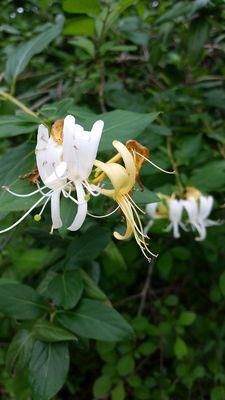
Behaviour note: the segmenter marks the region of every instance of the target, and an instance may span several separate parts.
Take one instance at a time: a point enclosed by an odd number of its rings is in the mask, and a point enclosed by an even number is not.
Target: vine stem
[[[183,191],[184,188],[179,174],[177,166],[177,162],[175,160],[173,156],[172,148],[171,139],[170,137],[167,137],[167,151],[168,157],[174,170],[177,183],[178,186],[180,191]]]
[[[13,96],[10,94],[0,90],[0,96],[6,100],[7,100],[14,104],[21,109],[27,114],[32,116],[36,118],[38,118],[37,114],[31,110],[25,105]]]
[[[144,309],[147,298],[148,293],[151,287],[151,280],[154,267],[155,260],[156,259],[152,258],[149,264],[149,265],[145,282],[142,290],[140,294],[141,299],[138,311],[138,315],[141,315]]]

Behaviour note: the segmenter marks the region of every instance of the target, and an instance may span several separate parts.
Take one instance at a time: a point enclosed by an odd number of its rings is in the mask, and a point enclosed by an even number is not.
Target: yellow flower
[[[149,254],[154,255],[149,249],[146,242],[146,236],[144,233],[140,217],[137,210],[138,210],[144,213],[135,203],[132,199],[131,194],[135,184],[137,171],[136,172],[135,160],[131,153],[127,148],[127,147],[120,142],[115,140],[112,144],[118,152],[119,156],[116,156],[107,163],[102,162],[98,160],[94,161],[98,171],[102,171],[103,173],[101,180],[106,176],[110,179],[113,189],[102,188],[102,194],[113,199],[118,205],[126,219],[126,230],[123,235],[118,232],[114,232],[114,237],[119,240],[124,240],[129,238],[133,234],[142,252],[149,261]],[[123,159],[124,166],[121,165],[113,161],[121,158]],[[93,182],[100,181],[97,177]]]

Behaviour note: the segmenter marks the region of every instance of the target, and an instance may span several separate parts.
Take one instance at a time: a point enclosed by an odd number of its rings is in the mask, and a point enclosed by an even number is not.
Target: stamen
[[[107,214],[103,215],[95,215],[88,212],[86,213],[90,216],[96,218],[104,218],[110,216],[116,212],[116,211],[121,207],[117,206],[116,209],[115,209],[111,212]]]
[[[95,185],[96,189],[93,189],[87,180],[83,181],[82,182],[83,186],[90,192],[92,196],[96,197],[100,195],[101,193],[101,187],[100,189],[97,185],[96,187]]]
[[[129,194],[126,195],[132,203],[141,213],[145,215],[147,213],[139,207],[132,198]]]
[[[40,190],[47,187],[45,186],[27,194],[20,194],[13,191],[6,186],[2,186],[2,189],[6,190],[9,193],[17,197],[29,197],[40,192],[44,195],[47,195],[45,194]]]
[[[68,198],[78,205],[81,205],[86,203],[86,201],[84,202],[80,202],[73,197],[63,189],[62,188],[62,192],[65,198]]]
[[[0,231],[0,235],[2,233],[4,233],[14,228],[15,227],[21,222],[30,214],[33,209],[37,207],[39,203],[43,200],[44,196],[40,198],[26,213],[13,224],[9,227]]]
[[[165,173],[170,174],[175,174],[175,171],[167,171],[160,167],[158,165],[151,161],[140,153],[135,150],[136,153],[144,159],[151,164],[156,168]]]

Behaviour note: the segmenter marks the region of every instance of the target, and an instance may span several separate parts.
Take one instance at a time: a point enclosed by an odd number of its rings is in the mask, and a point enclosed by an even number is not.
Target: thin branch
[[[138,311],[138,315],[141,315],[144,309],[148,293],[151,287],[151,279],[154,267],[155,259],[156,258],[152,258],[149,264],[148,271],[147,270],[147,275],[141,294],[141,299]]]

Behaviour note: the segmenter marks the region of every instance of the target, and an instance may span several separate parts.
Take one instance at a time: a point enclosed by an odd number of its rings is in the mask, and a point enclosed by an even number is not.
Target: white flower
[[[212,196],[205,196],[201,195],[197,201],[195,198],[191,197],[186,200],[183,200],[183,205],[187,212],[189,220],[188,221],[191,225],[193,229],[197,230],[199,236],[195,240],[201,241],[205,239],[207,234],[206,227],[217,225],[221,223],[218,221],[213,221],[207,218],[211,212],[213,205],[214,200]]]
[[[51,200],[52,229],[56,229],[62,227],[62,222],[60,216],[60,196],[61,192],[66,185],[66,179],[64,176],[66,169],[66,163],[62,161],[62,147],[55,142],[49,135],[47,127],[40,125],[38,131],[36,151],[36,160],[40,176],[45,186],[40,187],[37,183],[38,189],[28,194],[19,194],[12,191],[8,188],[4,187],[8,192],[17,197],[21,197],[23,198],[33,196],[34,194],[41,193],[41,196],[22,217],[9,227],[1,231],[0,234],[8,231],[16,226],[26,218],[30,213],[34,209],[44,200],[46,199],[40,213],[35,216],[37,220],[41,219],[41,215],[45,208],[49,200]],[[46,188],[51,189],[47,192],[42,192]]]
[[[147,233],[153,224],[154,219],[158,218],[157,217],[157,210],[158,202],[154,202],[156,203],[150,203],[146,205],[146,212],[149,217],[150,217],[149,221],[144,229],[144,233],[147,234]]]
[[[78,209],[74,220],[68,229],[72,231],[76,231],[82,226],[87,214],[87,205],[86,196],[84,188],[86,188],[91,195],[96,195],[100,193],[99,188],[89,184],[88,180],[87,180],[92,170],[96,157],[103,129],[104,123],[100,120],[95,122],[90,132],[84,130],[83,127],[75,123],[75,118],[69,114],[64,120],[63,135],[63,158],[67,165],[67,169],[68,179],[74,183],[77,193]]]
[[[182,201],[175,199],[170,199],[169,204],[169,218],[171,222],[167,228],[166,227],[166,231],[173,229],[173,232],[174,238],[179,238],[180,236],[179,230],[179,226],[183,228],[184,230],[184,226],[182,222],[182,216],[183,206]]]

